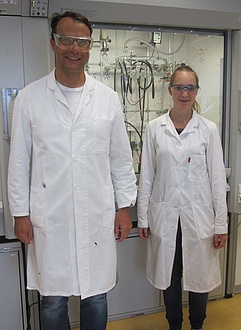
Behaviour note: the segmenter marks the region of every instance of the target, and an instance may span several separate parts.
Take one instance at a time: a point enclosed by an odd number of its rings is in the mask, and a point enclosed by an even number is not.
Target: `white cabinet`
[[[237,246],[237,251],[236,264],[235,285],[235,293],[240,293],[241,291],[241,226],[238,227]],[[241,214],[239,214],[238,217],[238,224],[240,224],[241,222]]]
[[[118,319],[148,313],[156,312],[160,310],[160,291],[156,289],[150,284],[146,278],[145,271],[146,247],[146,241],[141,240],[137,234],[137,230],[133,229],[131,234],[126,240],[121,243],[117,243],[118,264],[117,271],[117,286],[108,293],[108,308],[109,320]]]
[[[13,242],[9,243],[0,243],[0,298],[0,330],[9,330],[11,329],[22,330],[26,329],[26,315],[25,292],[25,288],[23,271],[23,260],[21,246],[20,242]]]

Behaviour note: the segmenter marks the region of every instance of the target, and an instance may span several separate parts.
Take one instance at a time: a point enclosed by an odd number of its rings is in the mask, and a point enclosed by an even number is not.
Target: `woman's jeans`
[[[70,324],[68,314],[68,297],[54,296],[43,296],[42,299],[40,308],[41,326],[41,330],[70,330]],[[90,297],[81,300],[80,305],[80,330],[106,330],[107,320],[107,294],[105,293]]]
[[[176,241],[176,249],[173,267],[172,273],[171,284],[167,289],[163,291],[164,300],[166,308],[166,317],[169,323],[170,330],[180,330],[182,327],[183,316],[182,307],[182,287],[181,283],[183,266],[182,263],[182,236],[180,222],[179,223]],[[208,298],[208,293],[199,293],[189,292],[189,318],[191,325],[192,329],[201,329],[204,321],[206,317],[206,310]]]

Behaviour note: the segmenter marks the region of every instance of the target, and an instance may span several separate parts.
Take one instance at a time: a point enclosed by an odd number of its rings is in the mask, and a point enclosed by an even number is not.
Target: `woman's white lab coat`
[[[139,191],[138,198],[138,227],[143,228],[150,227],[150,236],[147,247],[147,278],[155,287],[165,290],[170,284],[176,241],[176,236],[179,218],[181,223],[182,233],[183,268],[183,284],[184,290],[196,292],[209,292],[221,283],[218,251],[213,248],[213,238],[215,233],[222,234],[227,232],[226,185],[226,180],[222,149],[219,134],[215,124],[199,115],[194,110],[192,118],[182,133],[178,134],[169,116],[169,112],[158,118],[151,121],[147,126],[143,148]]]
[[[134,204],[136,196],[136,180],[132,165],[131,151],[124,123],[122,110],[117,94],[108,87],[87,75],[80,104],[74,118],[64,96],[56,83],[53,70],[51,74],[31,84],[19,92],[14,106],[11,148],[9,163],[9,199],[12,216],[24,216],[30,214],[34,232],[34,244],[28,247],[28,288],[37,290],[43,295],[80,295],[84,298],[108,291],[116,284],[116,244],[114,234],[115,200],[120,208]]]

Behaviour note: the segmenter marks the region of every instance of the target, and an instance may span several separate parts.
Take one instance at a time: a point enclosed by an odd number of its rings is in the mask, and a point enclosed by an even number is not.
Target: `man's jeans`
[[[68,297],[54,296],[43,296],[40,309],[41,321],[41,330],[70,330],[70,326],[68,314]],[[107,320],[107,295],[108,294],[104,293],[81,300],[80,305],[80,326],[81,330],[106,330]]]

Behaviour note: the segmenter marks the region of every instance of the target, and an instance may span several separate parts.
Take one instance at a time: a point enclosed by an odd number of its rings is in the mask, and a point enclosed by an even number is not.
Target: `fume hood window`
[[[220,32],[207,32],[181,31],[165,31],[161,29],[141,28],[131,28],[125,27],[116,29],[112,26],[94,26],[94,45],[91,51],[87,70],[90,75],[116,90],[122,103],[124,117],[132,149],[135,171],[139,171],[141,149],[143,136],[146,124],[152,119],[166,112],[172,106],[172,100],[167,90],[171,75],[175,68],[182,63],[189,65],[197,72],[200,82],[200,89],[197,98],[201,108],[202,115],[215,122],[221,134],[222,128],[222,106],[224,43],[224,34]]]

